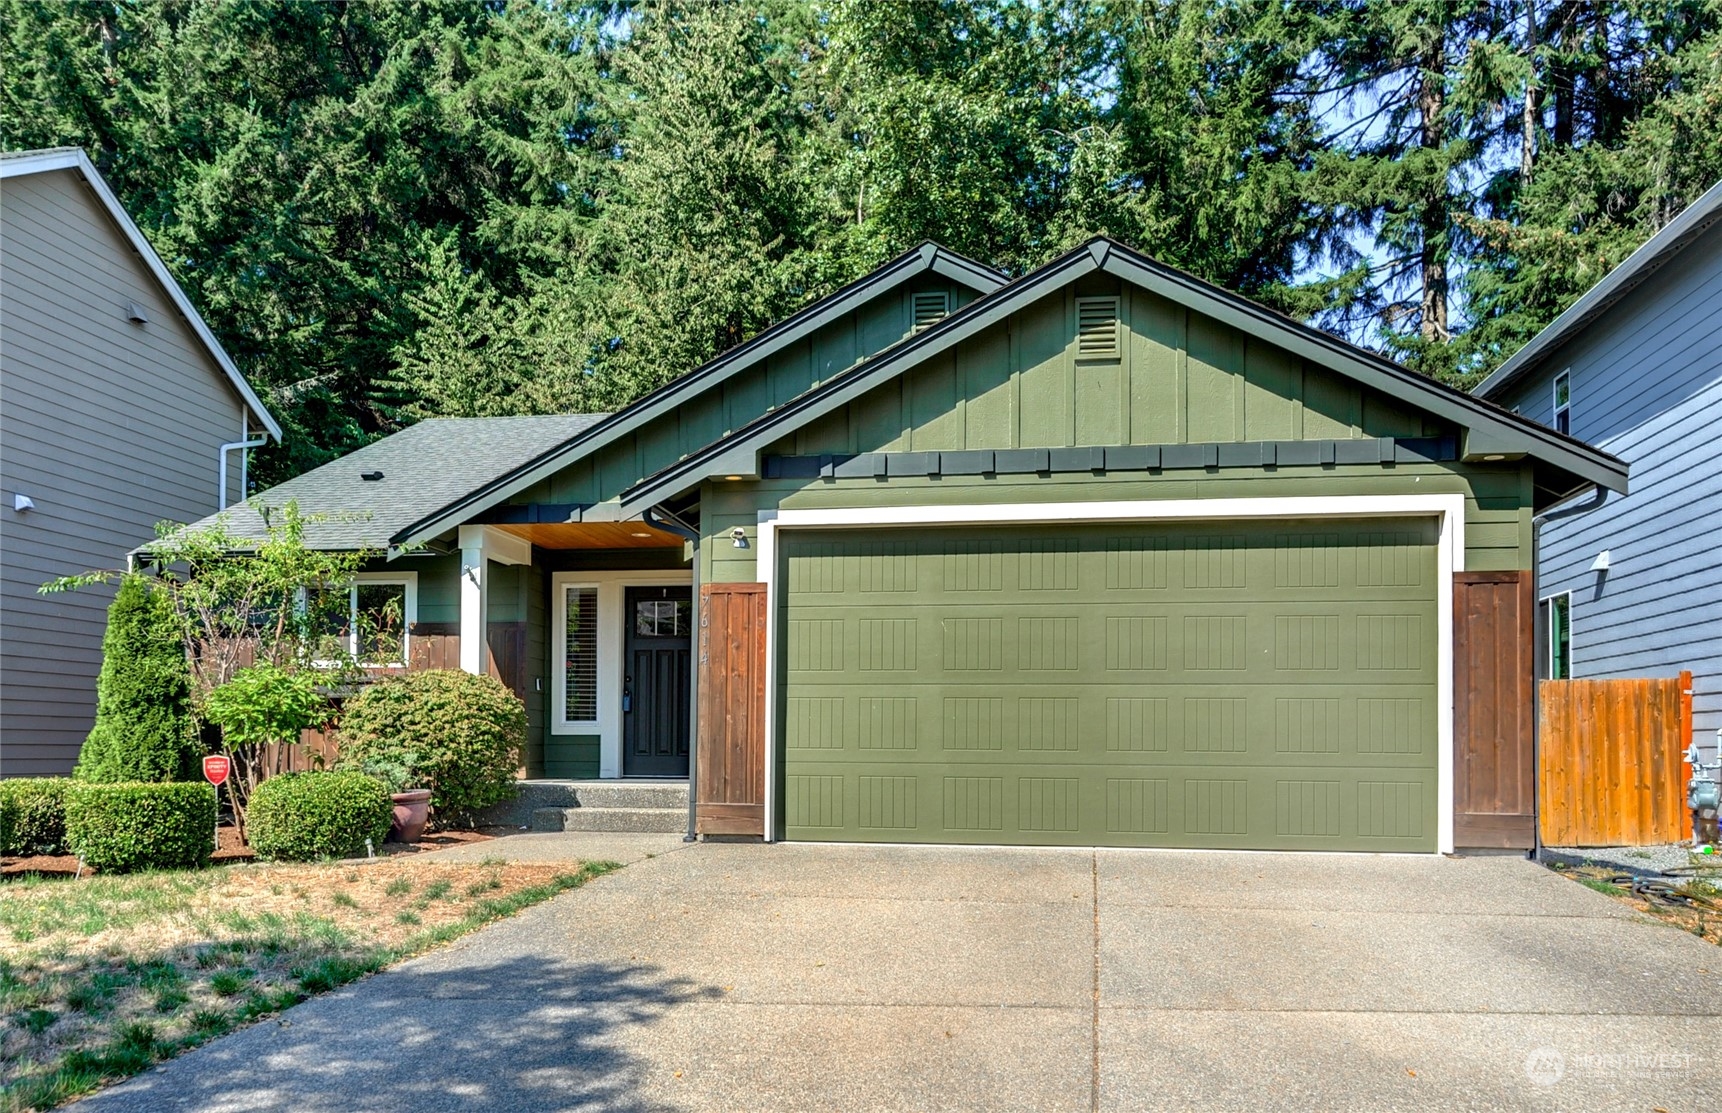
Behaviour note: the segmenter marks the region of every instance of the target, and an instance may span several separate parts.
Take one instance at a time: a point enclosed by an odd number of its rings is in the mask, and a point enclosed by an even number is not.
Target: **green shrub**
[[[343,764],[358,767],[375,760],[408,763],[417,781],[432,790],[432,807],[443,822],[512,797],[526,730],[526,713],[521,701],[497,679],[458,671],[430,670],[388,677],[370,686],[348,703],[339,730]]]
[[[57,855],[65,852],[65,792],[71,782],[64,778],[18,778],[0,781],[0,811],[6,815],[4,837],[0,839],[0,853],[18,856]]]
[[[283,774],[263,781],[252,795],[248,815],[247,838],[260,859],[308,861],[326,858],[355,857],[364,853],[367,838],[380,847],[389,831],[394,809],[388,793],[378,781],[361,773],[344,771]]]
[[[191,713],[191,679],[180,628],[168,596],[143,575],[123,576],[110,610],[103,642],[103,660],[98,681],[95,725],[83,745],[75,774],[78,779],[98,783],[165,781],[194,777],[201,753]]]
[[[205,864],[211,856],[217,813],[216,789],[203,782],[170,783],[72,784],[66,791],[66,836],[71,851],[82,856],[89,865],[104,872],[127,872],[132,870],[190,868]]]

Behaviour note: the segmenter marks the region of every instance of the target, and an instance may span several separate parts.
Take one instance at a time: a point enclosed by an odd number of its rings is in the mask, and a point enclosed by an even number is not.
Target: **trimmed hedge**
[[[72,782],[65,778],[17,778],[0,781],[0,809],[7,817],[0,843],[0,853],[13,856],[57,855],[65,852],[66,841],[65,818],[65,791]]]
[[[359,856],[365,853],[365,839],[371,839],[375,847],[380,847],[389,833],[394,808],[387,790],[376,779],[357,772],[332,771],[282,774],[265,780],[252,794],[246,814],[246,834],[251,847],[261,859],[301,861]]]
[[[388,677],[371,685],[347,704],[339,729],[342,762],[357,767],[376,760],[407,764],[416,780],[433,791],[432,806],[440,823],[512,798],[526,735],[526,712],[519,698],[496,678],[449,670],[429,670]]]
[[[217,814],[216,789],[205,783],[178,782],[172,783],[70,784],[65,795],[66,833],[69,847],[95,869],[106,872],[192,868],[205,864],[211,858]]]

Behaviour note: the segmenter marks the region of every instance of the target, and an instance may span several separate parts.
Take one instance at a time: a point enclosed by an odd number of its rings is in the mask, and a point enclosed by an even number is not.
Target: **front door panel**
[[[691,633],[692,607],[690,587],[631,587],[625,593],[625,620],[623,776],[686,777],[689,768]]]

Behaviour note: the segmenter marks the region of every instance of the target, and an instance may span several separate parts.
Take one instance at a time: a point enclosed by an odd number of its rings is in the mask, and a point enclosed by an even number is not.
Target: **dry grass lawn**
[[[431,947],[616,868],[613,864],[549,865],[426,862],[397,857],[358,865],[257,865],[86,879],[19,878],[0,883],[0,1111],[11,1113],[53,1106],[243,1024]]]

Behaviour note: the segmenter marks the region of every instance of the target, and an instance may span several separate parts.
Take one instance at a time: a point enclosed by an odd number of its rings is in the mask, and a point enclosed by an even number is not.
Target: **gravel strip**
[[[1688,844],[1677,843],[1640,847],[1542,847],[1538,859],[1546,864],[1595,865],[1616,868],[1637,874],[1664,875],[1668,869],[1696,864],[1714,865],[1722,875],[1722,854],[1693,857]]]

